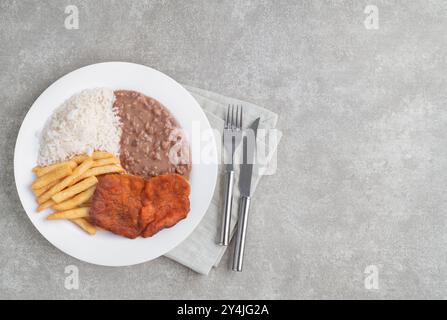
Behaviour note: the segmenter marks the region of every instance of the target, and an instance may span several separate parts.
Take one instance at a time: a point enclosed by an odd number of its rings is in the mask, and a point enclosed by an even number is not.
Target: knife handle
[[[224,246],[228,246],[230,238],[230,227],[231,219],[232,201],[233,197],[234,175],[234,171],[232,170],[227,173],[225,196],[225,202],[224,211],[222,217],[221,237],[220,241],[220,245]]]
[[[245,245],[245,241],[247,229],[248,218],[250,203],[250,197],[242,196],[240,200],[239,207],[239,212],[238,223],[235,248],[233,259],[233,265],[232,269],[235,271],[241,272],[242,270],[244,251]]]

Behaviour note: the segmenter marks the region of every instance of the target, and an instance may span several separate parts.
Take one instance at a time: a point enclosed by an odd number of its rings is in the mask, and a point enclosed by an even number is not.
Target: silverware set
[[[239,178],[239,189],[240,193],[238,219],[232,269],[235,271],[242,271],[243,260],[248,221],[248,217],[251,198],[254,163],[256,152],[256,135],[260,119],[259,117],[252,123],[248,129],[254,133],[251,136],[243,131],[243,107],[238,105],[229,105],[227,112],[223,134],[223,143],[225,151],[229,156],[228,163],[225,164],[225,175],[226,177],[224,210],[222,216],[222,220],[220,244],[224,246],[228,246],[230,241],[230,232],[231,214],[233,199],[233,192],[235,177],[235,154],[236,150],[242,142],[243,161],[240,165]],[[255,138],[250,142],[249,137]]]

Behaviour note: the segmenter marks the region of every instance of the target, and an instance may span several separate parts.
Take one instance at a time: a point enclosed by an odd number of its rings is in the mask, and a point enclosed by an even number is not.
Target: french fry
[[[95,235],[96,233],[96,227],[89,222],[84,218],[79,218],[75,219],[71,219],[70,221],[71,221],[77,225],[85,231],[91,235]]]
[[[88,210],[98,181],[96,176],[111,173],[120,173],[126,171],[121,167],[119,158],[108,152],[102,151],[96,151],[90,156],[84,154],[75,156],[69,160],[44,167],[36,166],[31,170],[36,173],[37,177],[32,186],[32,190],[36,196],[39,205],[37,209],[38,212],[51,207],[58,212],[49,216],[48,219],[62,219],[64,216],[63,212],[80,209],[84,210]],[[84,219],[85,213],[79,213],[78,217],[75,212],[72,216],[72,221],[91,234],[96,233],[96,227],[91,224],[88,219]]]
[[[59,192],[67,187],[68,187],[75,183],[76,179],[86,172],[91,166],[94,162],[92,158],[88,158],[74,170],[73,173],[65,178],[59,183],[46,192],[38,198],[38,203],[40,204],[46,201]]]
[[[89,216],[89,210],[88,206],[83,208],[77,208],[69,210],[57,212],[50,214],[47,218],[47,220],[71,219],[83,218]]]
[[[96,187],[92,187],[82,192],[70,199],[60,203],[56,204],[55,203],[52,207],[54,210],[61,211],[72,209],[77,207],[86,202],[90,200],[93,195],[95,191]]]
[[[39,177],[34,181],[32,185],[32,189],[36,190],[46,186],[47,185],[55,181],[65,177],[71,174],[73,169],[69,166],[71,165],[66,164],[51,171],[46,174]]]
[[[77,179],[76,179],[74,183],[78,182],[79,181],[92,176],[96,176],[109,173],[120,173],[125,171],[121,166],[117,165],[108,165],[99,167],[93,168],[91,168],[88,170],[82,175]]]
[[[92,155],[92,158],[95,160],[103,159],[113,157],[115,156],[111,153],[103,151],[94,151]]]
[[[34,167],[31,171],[35,172],[38,177],[42,176],[62,166],[67,165],[69,165],[73,170],[77,165],[77,163],[75,161],[70,160],[66,161],[43,167],[39,166]]]
[[[102,166],[115,164],[120,165],[120,161],[118,158],[114,157],[112,157],[108,158],[101,159],[94,161],[94,162],[91,168],[99,167]]]
[[[91,156],[94,160],[98,160],[103,159],[114,157],[114,155],[108,152],[102,151],[95,151]],[[83,155],[78,155],[72,158],[71,160],[74,161],[79,164],[86,160],[86,159],[91,157],[85,154],[81,154]]]
[[[81,207],[88,206],[86,207],[91,207],[92,202],[92,198],[90,198],[90,199],[86,201],[80,205]]]
[[[78,155],[73,157],[71,160],[76,162],[78,164],[82,163],[84,161],[89,158],[89,156],[85,154],[81,154],[83,155]]]
[[[94,176],[92,176],[78,183],[73,185],[68,188],[57,193],[51,197],[55,202],[60,203],[65,200],[70,198],[86,190],[95,185],[98,181],[98,179]]]
[[[38,197],[45,193],[47,191],[52,187],[61,181],[62,180],[57,180],[51,183],[46,186],[39,189],[33,190],[34,193],[36,197]]]
[[[47,208],[48,208],[55,204],[55,202],[51,199],[39,205],[37,209],[37,212],[40,212],[46,209]]]
[[[59,185],[58,183],[58,188],[57,192],[73,184],[73,183],[77,178],[83,174],[89,169],[90,169],[94,162],[92,158],[88,158],[82,162],[73,172],[70,176],[66,177]]]

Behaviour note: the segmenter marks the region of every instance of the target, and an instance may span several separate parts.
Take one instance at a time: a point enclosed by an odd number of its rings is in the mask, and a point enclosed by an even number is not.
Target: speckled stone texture
[[[0,164],[0,298],[188,298],[279,298],[304,299],[327,298],[447,298],[447,233],[445,209],[447,205],[447,123],[446,96],[447,46],[447,3],[443,1],[318,1],[122,1],[23,1],[1,0],[0,5]],[[201,276],[166,258],[127,268],[106,268],[83,263],[62,253],[51,245],[35,230],[21,207],[15,187],[13,173],[14,144],[21,122],[32,103],[45,88],[62,75],[84,65],[113,60],[130,61],[154,67],[183,83],[254,102],[279,113],[278,127],[284,134],[279,149],[277,174],[263,179],[253,202],[244,273],[229,272],[229,255],[224,256],[221,266],[206,276]],[[65,5],[79,6],[80,30],[65,30]],[[365,8],[370,3],[379,8],[379,30],[369,30],[364,27]],[[79,290],[67,290],[64,286],[66,265],[79,267]],[[364,285],[365,267],[375,265],[379,271],[379,289],[367,290]]]

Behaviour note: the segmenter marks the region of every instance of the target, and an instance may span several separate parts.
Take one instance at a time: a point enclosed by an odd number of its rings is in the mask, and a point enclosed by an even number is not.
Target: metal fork
[[[234,154],[242,139],[242,116],[243,110],[242,106],[237,105],[235,109],[234,105],[228,106],[228,107],[224,130],[223,133],[223,142],[226,152],[231,155],[231,162],[226,164],[225,169],[225,175],[227,176],[226,183],[224,211],[222,217],[222,223],[220,244],[226,247],[229,243],[230,235],[230,228],[232,204],[232,198],[234,182]]]

